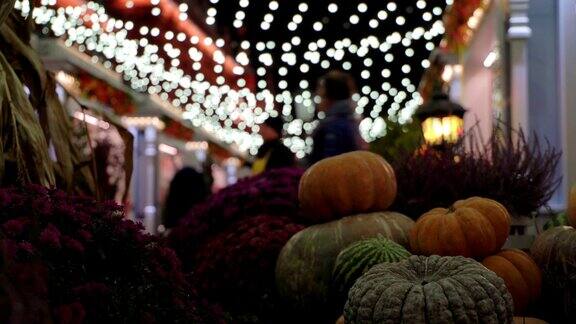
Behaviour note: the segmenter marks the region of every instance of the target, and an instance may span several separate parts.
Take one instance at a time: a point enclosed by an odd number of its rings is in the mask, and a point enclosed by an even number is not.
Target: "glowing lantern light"
[[[419,107],[415,114],[416,117],[421,120],[424,138],[427,144],[433,146],[442,146],[456,143],[462,135],[464,131],[464,122],[463,118],[466,111],[462,106],[456,103],[452,102],[446,94],[440,93],[433,96],[429,102]]]

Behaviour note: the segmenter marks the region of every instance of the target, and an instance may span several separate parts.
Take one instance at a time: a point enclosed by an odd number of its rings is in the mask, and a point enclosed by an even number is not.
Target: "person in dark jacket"
[[[348,152],[359,150],[364,148],[364,144],[360,136],[359,129],[359,124],[354,115],[351,99],[354,87],[352,78],[348,74],[337,71],[334,71],[329,73],[319,81],[318,94],[321,100],[318,106],[318,110],[326,115],[321,121],[313,135],[313,149],[309,159],[310,165],[323,159]]]
[[[201,173],[190,167],[185,167],[178,171],[173,178],[170,184],[169,191],[164,205],[163,220],[164,226],[169,229],[177,226],[179,222],[193,207],[202,202],[211,194],[211,188],[205,176]]]
[[[262,125],[261,123],[259,132],[265,142],[260,148],[256,160],[253,165],[253,173],[258,174],[273,169],[278,168],[291,167],[296,165],[294,154],[282,143],[283,120],[279,117],[269,117]]]

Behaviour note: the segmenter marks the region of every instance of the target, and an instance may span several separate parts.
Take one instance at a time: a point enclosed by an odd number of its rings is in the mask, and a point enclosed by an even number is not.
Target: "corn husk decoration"
[[[34,183],[50,186],[55,186],[71,192],[93,195],[95,191],[95,183],[89,166],[72,142],[72,125],[69,115],[58,99],[55,90],[55,81],[52,75],[46,71],[38,55],[30,45],[30,37],[33,26],[32,22],[13,10],[15,0],[5,0],[0,3],[0,180],[0,186]]]

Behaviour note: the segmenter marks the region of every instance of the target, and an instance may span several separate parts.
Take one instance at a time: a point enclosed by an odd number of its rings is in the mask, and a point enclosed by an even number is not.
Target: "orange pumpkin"
[[[539,319],[527,317],[514,317],[514,324],[549,324],[546,321]]]
[[[313,165],[301,178],[299,193],[300,202],[305,214],[312,216],[320,223],[351,215],[386,210],[393,202],[396,196],[397,188],[394,170],[383,158],[376,154],[365,151],[357,151],[325,159]]]
[[[486,267],[494,272],[503,279],[514,300],[514,309],[516,314],[522,314],[530,304],[537,300],[540,294],[542,282],[542,275],[540,269],[532,258],[526,253],[517,249],[511,249],[502,251],[496,255],[485,258],[482,263]]]
[[[414,254],[428,255],[455,256],[461,255],[467,257],[482,258],[494,254],[501,249],[509,234],[510,228],[510,216],[504,206],[494,200],[476,197],[458,201],[451,208],[436,208],[426,213],[419,218],[411,231],[410,244]]]
[[[341,316],[336,322],[336,324],[345,324],[345,321],[344,316]]]
[[[576,185],[574,185],[571,190],[569,196],[567,212],[568,221],[571,226],[576,227]]]

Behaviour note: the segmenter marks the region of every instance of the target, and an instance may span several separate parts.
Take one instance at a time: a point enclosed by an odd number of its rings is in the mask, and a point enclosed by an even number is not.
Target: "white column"
[[[133,127],[132,131],[135,136],[134,172],[133,179],[134,221],[141,223],[147,232],[154,234],[159,224],[157,206],[157,194],[158,146],[158,130],[151,125],[140,128]]]
[[[529,25],[528,9],[530,0],[509,0],[510,11],[509,26],[507,34],[509,40],[510,48],[511,104],[511,124],[514,129],[520,127],[529,133],[529,120],[528,71],[527,40],[531,35],[531,29]]]
[[[576,0],[558,0],[558,26],[559,78],[559,90],[561,117],[561,132],[563,155],[562,161],[563,179],[562,191],[566,199],[569,186],[576,184]]]

